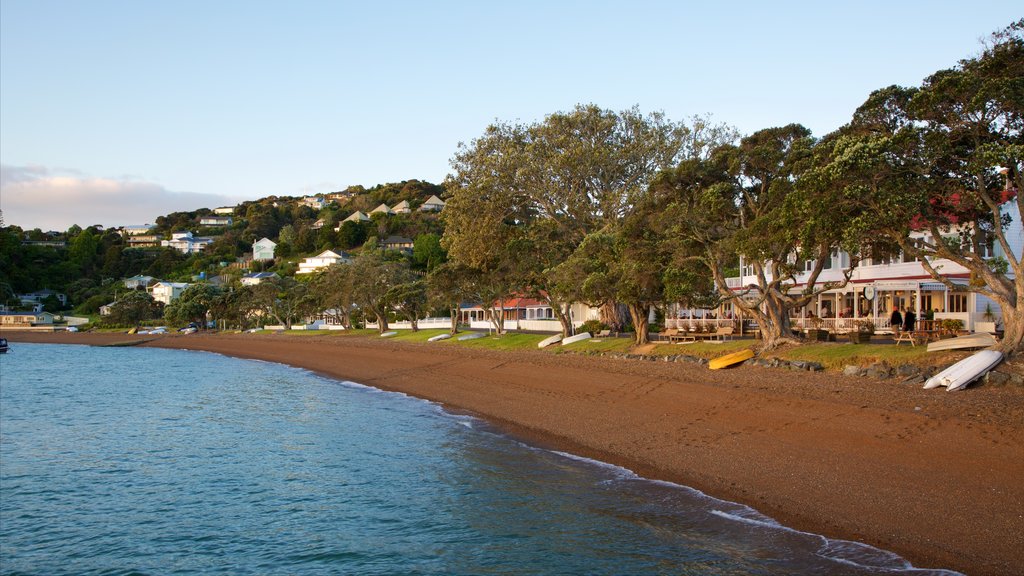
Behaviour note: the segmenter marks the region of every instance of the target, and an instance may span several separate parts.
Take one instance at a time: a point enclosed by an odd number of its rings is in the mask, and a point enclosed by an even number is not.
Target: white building
[[[121,228],[122,234],[126,237],[151,234],[151,231],[155,228],[155,224],[142,224],[140,225],[126,225]]]
[[[190,284],[186,283],[164,282],[158,282],[149,288],[151,294],[154,300],[163,303],[167,305],[179,297],[184,290],[188,288]]]
[[[124,279],[124,284],[127,289],[135,290],[141,288],[146,288],[155,278],[143,275],[138,275]]]
[[[200,219],[199,223],[201,226],[216,227],[222,227],[231,226],[233,222],[233,218],[226,216],[205,216]]]
[[[234,213],[235,207],[219,207],[213,209],[213,213],[219,215],[230,215]]]
[[[419,211],[431,211],[436,212],[442,210],[446,204],[446,203],[435,195],[432,195],[420,206]]]
[[[276,243],[265,237],[253,243],[253,260],[258,261],[272,260],[275,258],[274,254],[276,246]]]
[[[213,242],[212,238],[200,237],[194,237],[191,232],[180,232],[172,233],[172,239],[160,241],[162,246],[173,248],[185,254],[189,254],[201,252],[207,246]]]
[[[869,319],[882,331],[890,331],[890,315],[894,309],[914,311],[919,321],[930,311],[935,320],[961,320],[965,329],[973,331],[994,331],[1002,312],[996,302],[982,295],[965,290],[972,274],[965,268],[946,259],[933,259],[929,263],[956,286],[952,289],[934,279],[919,260],[901,253],[891,257],[863,259],[853,270],[850,282],[844,287],[824,292],[807,308],[798,312],[795,325],[804,327],[804,319],[812,314],[821,320],[822,326],[836,332],[851,331],[858,320]],[[1006,255],[997,242],[982,248],[988,257],[1013,258],[1024,251],[1024,230],[1014,201],[1004,205],[1004,211],[1013,221],[1005,232],[1013,254]],[[842,281],[844,271],[850,265],[850,255],[835,249],[817,280],[817,285]],[[740,277],[727,278],[727,285],[732,291],[738,292],[758,282],[752,266],[740,259]],[[801,291],[816,262],[806,261],[791,290]],[[912,237],[931,243],[930,233],[914,233]],[[670,309],[668,317],[676,317],[685,313],[677,309]],[[950,238],[958,235],[951,229]]]
[[[411,213],[411,209],[410,205],[408,201],[403,200],[390,209],[394,214],[406,214]]]
[[[328,267],[334,264],[343,263],[350,263],[351,259],[347,253],[343,252],[340,254],[327,250],[315,256],[309,257],[300,262],[297,274],[308,274]]]
[[[382,213],[392,215],[395,213],[385,204],[383,203],[371,211],[371,214],[378,213]]]
[[[315,196],[312,196],[303,198],[298,202],[302,205],[308,206],[315,210],[319,210],[325,207],[326,201],[323,197]]]

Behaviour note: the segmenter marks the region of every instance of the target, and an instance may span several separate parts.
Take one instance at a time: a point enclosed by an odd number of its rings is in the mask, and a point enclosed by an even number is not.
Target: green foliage
[[[600,331],[608,329],[609,327],[598,320],[588,320],[581,325],[578,329],[579,333],[585,332],[589,332],[593,335],[599,333]]]

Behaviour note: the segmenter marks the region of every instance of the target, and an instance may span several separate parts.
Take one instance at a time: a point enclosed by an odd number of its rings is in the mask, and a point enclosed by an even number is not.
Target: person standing
[[[900,312],[898,307],[894,306],[892,313],[890,317],[890,326],[894,332],[898,332],[902,328],[903,324],[903,317]]]
[[[916,318],[916,314],[912,309],[908,309],[904,315],[904,320],[903,329],[909,332],[913,332],[915,328]]]

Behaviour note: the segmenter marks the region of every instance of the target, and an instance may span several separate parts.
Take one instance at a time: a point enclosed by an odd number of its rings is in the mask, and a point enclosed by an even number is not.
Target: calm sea
[[[524,445],[471,418],[445,413],[436,404],[325,378],[300,369],[197,352],[150,349],[14,344],[11,353],[0,357],[0,571],[4,574],[697,574],[952,574],[914,569],[898,556],[869,547],[790,530],[742,505],[721,501],[681,486],[644,480],[625,470]]]

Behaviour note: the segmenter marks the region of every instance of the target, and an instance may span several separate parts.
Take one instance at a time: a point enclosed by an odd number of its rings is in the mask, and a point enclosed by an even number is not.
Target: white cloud
[[[205,207],[209,208],[236,204],[239,200],[221,195],[171,191],[158,184],[134,177],[109,178],[91,177],[74,170],[49,168],[42,166],[16,166],[0,165],[0,205],[5,225],[16,225],[25,229],[64,230],[75,224],[82,226],[100,224],[107,227],[131,224],[151,223],[158,216],[177,211],[189,211]]]

